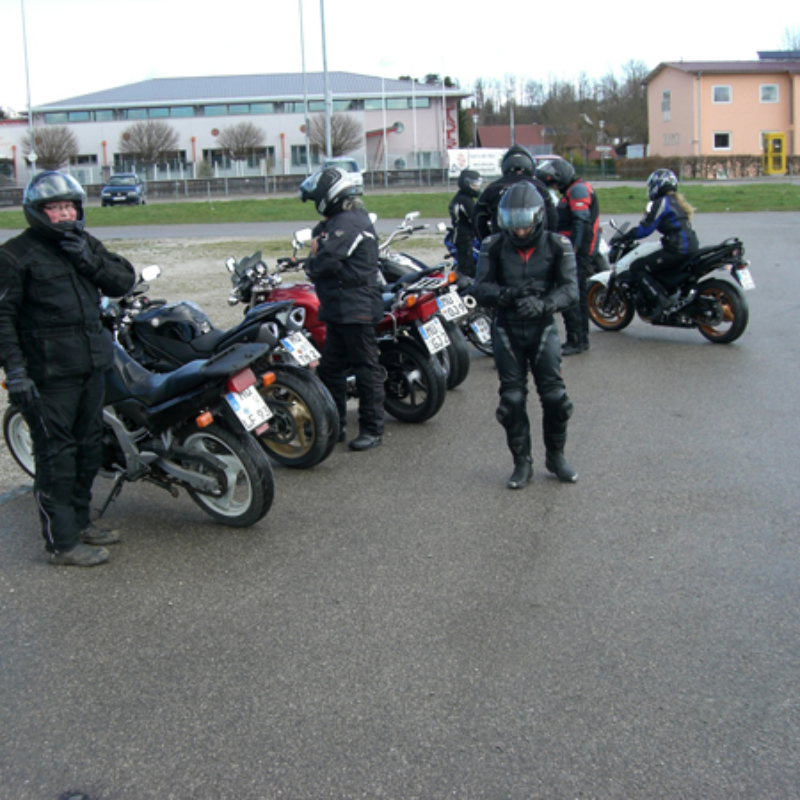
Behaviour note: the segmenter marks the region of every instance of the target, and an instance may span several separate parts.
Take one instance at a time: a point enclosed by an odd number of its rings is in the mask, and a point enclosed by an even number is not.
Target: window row
[[[236,103],[195,106],[181,106],[138,108],[129,108],[77,111],[51,112],[44,115],[45,124],[77,123],[196,117],[212,117],[223,116],[304,113],[304,102],[260,102],[258,103]],[[337,112],[383,109],[383,98],[360,100],[332,100],[332,111]],[[427,97],[409,97],[405,98],[386,98],[386,110],[398,110],[416,108],[429,108],[431,99]],[[308,113],[325,112],[325,102],[318,100],[308,101]]]
[[[716,104],[729,104],[733,102],[733,93],[731,85],[714,85],[712,88],[712,102]],[[759,103],[772,104],[779,102],[779,86],[776,84],[761,84],[759,88]]]

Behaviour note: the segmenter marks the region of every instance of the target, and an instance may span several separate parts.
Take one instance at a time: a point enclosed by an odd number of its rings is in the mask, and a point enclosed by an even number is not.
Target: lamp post
[[[324,7],[324,0],[320,0],[321,25],[323,60],[324,88],[325,100],[325,127],[326,149],[326,157],[332,157],[331,128],[331,108],[332,104],[329,87],[329,80],[327,66],[326,41]]]
[[[30,150],[27,158],[30,165],[31,177],[35,171],[35,167],[37,159],[37,155],[35,151],[35,142],[33,124],[33,118],[30,95],[30,83],[28,66],[27,43],[24,0],[20,0],[21,4],[23,43],[25,70],[28,112],[28,121],[30,145]]]

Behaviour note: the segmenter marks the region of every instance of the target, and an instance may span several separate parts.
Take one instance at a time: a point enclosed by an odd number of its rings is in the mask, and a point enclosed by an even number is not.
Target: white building
[[[66,125],[77,138],[80,153],[70,161],[70,169],[84,184],[100,183],[108,173],[140,167],[119,149],[122,135],[133,123],[149,120],[164,120],[179,134],[178,154],[167,163],[147,166],[147,179],[197,177],[198,167],[203,163],[217,175],[302,175],[311,171],[306,160],[305,118],[325,113],[324,73],[292,74],[198,77],[153,79],[34,107],[34,126]],[[458,146],[457,104],[470,93],[455,88],[341,72],[329,72],[328,80],[332,114],[344,113],[356,119],[364,133],[360,147],[349,153],[364,170],[439,168],[446,166],[446,150]],[[255,150],[248,163],[228,164],[217,141],[220,131],[243,121],[249,121],[265,132],[265,146]],[[6,125],[0,136],[0,159],[11,163],[18,178],[23,181],[28,175],[21,144],[27,125]],[[313,154],[311,170],[319,155]]]

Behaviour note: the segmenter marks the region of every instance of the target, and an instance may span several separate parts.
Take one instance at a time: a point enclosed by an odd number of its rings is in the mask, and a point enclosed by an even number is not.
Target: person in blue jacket
[[[665,313],[669,312],[677,299],[677,295],[669,295],[658,278],[679,269],[684,264],[688,257],[699,249],[699,241],[691,222],[694,209],[678,191],[678,179],[672,171],[667,169],[658,169],[648,177],[647,186],[650,201],[645,214],[637,227],[627,232],[623,237],[628,240],[645,238],[657,230],[661,235],[661,249],[634,261],[631,266],[631,274],[656,306],[653,319],[657,321]]]

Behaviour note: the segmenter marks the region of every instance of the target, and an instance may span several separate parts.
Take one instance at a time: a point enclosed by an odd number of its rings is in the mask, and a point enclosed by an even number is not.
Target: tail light
[[[207,411],[197,417],[195,421],[199,428],[203,428],[207,427],[213,423],[214,418],[210,411]]]
[[[227,383],[227,391],[230,392],[240,393],[257,382],[254,374],[252,370],[248,368],[230,377]]]

